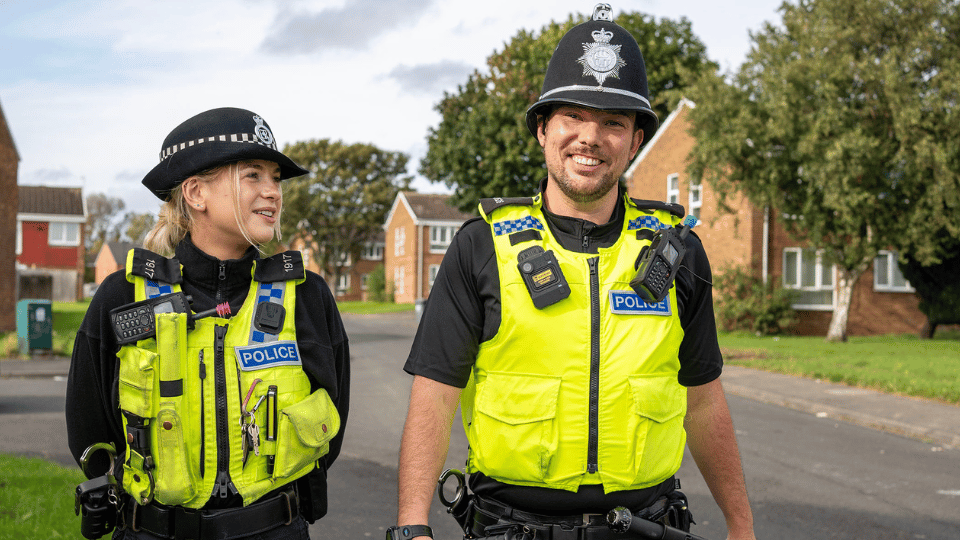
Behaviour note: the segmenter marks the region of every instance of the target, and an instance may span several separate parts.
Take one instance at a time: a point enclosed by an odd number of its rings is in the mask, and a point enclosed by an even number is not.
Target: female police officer
[[[164,202],[158,222],[148,236],[145,249],[134,249],[127,255],[126,268],[106,278],[93,299],[76,338],[67,391],[67,423],[70,448],[89,476],[107,470],[106,452],[83,452],[95,443],[111,443],[116,448],[114,506],[118,512],[116,538],[308,538],[307,525],[326,513],[326,470],[339,453],[348,405],[349,361],[348,342],[333,298],[323,278],[305,270],[298,251],[260,258],[260,246],[278,236],[282,206],[281,181],[307,172],[279,151],[270,128],[260,116],[243,109],[223,108],[202,112],[179,125],[164,140],[159,164],[144,177],[143,184]]]

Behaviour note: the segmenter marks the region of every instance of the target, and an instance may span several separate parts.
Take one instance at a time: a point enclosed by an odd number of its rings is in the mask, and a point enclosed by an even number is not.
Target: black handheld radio
[[[664,299],[673,283],[686,251],[684,240],[698,220],[692,216],[687,216],[678,228],[674,227],[663,229],[655,233],[651,244],[642,250],[638,258],[637,267],[638,273],[630,283],[631,288],[648,304],[658,303]]]
[[[156,333],[156,313],[185,313],[190,314],[190,297],[182,292],[177,292],[125,305],[111,310],[109,314],[118,345],[123,345],[154,337]],[[194,320],[213,315],[223,317],[230,314],[230,308],[228,303],[224,302],[209,310],[187,316],[191,329]]]

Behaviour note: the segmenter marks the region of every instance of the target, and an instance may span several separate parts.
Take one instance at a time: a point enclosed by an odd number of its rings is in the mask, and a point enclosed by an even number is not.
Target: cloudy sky
[[[517,1],[507,0],[0,0],[0,102],[21,157],[18,182],[22,185],[82,186],[85,194],[100,192],[123,198],[129,210],[154,211],[158,202],[139,182],[156,163],[162,140],[173,127],[200,111],[223,106],[243,107],[264,116],[281,145],[307,139],[326,138],[368,143],[411,155],[412,174],[425,151],[427,130],[440,122],[434,107],[446,91],[451,92],[521,29],[537,30],[552,20],[565,20],[571,12],[593,12],[594,0]],[[780,0],[746,0],[739,2],[655,0],[611,1],[614,11],[640,11],[662,18],[689,18],[694,32],[706,43],[708,55],[726,71],[738,69],[750,48],[749,31],[759,30],[764,21],[778,22]],[[413,186],[422,191],[443,192],[447,188],[418,179]]]

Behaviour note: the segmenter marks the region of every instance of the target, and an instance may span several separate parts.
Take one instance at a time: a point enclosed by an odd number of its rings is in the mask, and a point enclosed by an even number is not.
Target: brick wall
[[[13,331],[16,327],[16,295],[16,230],[18,203],[17,179],[19,159],[8,132],[6,123],[0,111],[0,192],[5,194],[0,200],[0,331]]]
[[[416,299],[417,290],[416,286],[417,242],[417,227],[405,205],[399,203],[386,230],[384,257],[387,283],[392,285],[395,301],[399,303],[413,303]],[[401,246],[398,250],[398,241]]]

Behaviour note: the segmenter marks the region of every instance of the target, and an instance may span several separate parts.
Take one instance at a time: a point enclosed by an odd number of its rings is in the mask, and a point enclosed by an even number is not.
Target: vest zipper
[[[214,364],[217,435],[217,474],[212,497],[226,499],[237,492],[229,477],[229,435],[225,373],[225,336],[227,332],[228,325],[217,325],[214,330],[215,336],[215,355]]]
[[[598,464],[599,382],[600,358],[600,307],[598,266],[599,256],[588,259],[590,278],[591,312],[591,351],[589,397],[589,421],[587,467],[587,472],[592,474],[598,472]]]
[[[223,301],[223,296],[222,285],[226,278],[225,266],[225,262],[221,261],[219,264],[219,274],[218,276],[219,282],[217,286],[216,297],[216,303],[218,304]]]
[[[206,367],[204,361],[204,353],[202,349],[199,352],[199,368],[200,390],[201,433],[200,460],[200,465],[199,469],[201,478],[205,476],[205,435],[206,431],[205,426],[205,412],[204,389],[206,374]]]

